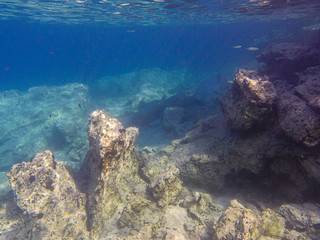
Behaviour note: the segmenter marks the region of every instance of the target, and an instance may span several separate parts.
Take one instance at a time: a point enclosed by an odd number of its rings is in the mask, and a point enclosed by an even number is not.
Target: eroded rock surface
[[[115,228],[117,223],[113,221],[115,215],[119,215],[125,206],[129,197],[133,197],[135,189],[143,183],[137,175],[138,165],[134,153],[134,143],[138,134],[138,128],[129,128],[125,129],[119,121],[103,111],[95,111],[90,115],[88,130],[89,144],[90,148],[83,166],[82,165],[83,172],[87,172],[89,180],[88,199],[89,224],[92,237],[97,238],[101,237],[104,233],[110,231]]]
[[[296,142],[301,143],[309,147],[313,147],[317,145],[320,141],[320,115],[316,112],[304,101],[295,95],[288,93],[279,96],[278,106],[280,125],[280,127],[284,132],[287,135],[291,138]]]
[[[6,239],[60,239],[70,237],[80,239],[89,239],[86,224],[87,217],[85,209],[86,199],[85,194],[79,192],[73,179],[64,165],[64,164],[54,159],[53,155],[49,150],[36,155],[30,162],[25,162],[14,165],[11,171],[8,175],[15,199],[15,203],[21,212],[21,222],[14,227],[12,231],[7,233]]]
[[[216,224],[213,227],[215,232],[213,238],[215,240],[241,239],[262,240],[269,239],[267,240],[284,239],[289,240],[300,239],[307,240],[318,239],[319,235],[318,225],[319,223],[319,205],[310,203],[302,204],[292,204],[282,205],[278,211],[273,210],[268,208],[262,211],[259,211],[255,208],[246,207],[237,200],[234,199],[230,201],[230,205],[223,213]]]
[[[257,239],[260,237],[261,219],[251,210],[246,208],[236,200],[232,200],[230,205],[224,213],[220,218],[215,228],[216,235],[217,239],[221,240],[234,239]]]
[[[273,110],[273,102],[276,95],[275,88],[265,75],[264,77],[259,76],[257,72],[239,69],[234,79],[232,86],[226,95],[223,101],[223,105],[224,113],[231,126],[236,129],[243,129],[245,130],[256,127],[273,119],[270,115]]]

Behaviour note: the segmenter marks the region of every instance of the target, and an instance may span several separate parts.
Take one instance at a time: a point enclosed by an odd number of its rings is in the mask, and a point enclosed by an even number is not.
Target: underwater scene
[[[58,0],[2,0],[0,7],[0,240],[54,240],[136,240],[320,240],[320,1],[314,0]]]

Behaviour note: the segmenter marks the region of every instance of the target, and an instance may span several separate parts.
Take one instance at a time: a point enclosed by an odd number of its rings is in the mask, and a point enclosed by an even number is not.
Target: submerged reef
[[[0,210],[0,234],[6,239],[157,239],[201,240],[252,239],[260,240],[293,239],[315,240],[320,238],[320,205],[319,201],[320,179],[320,117],[319,106],[320,92],[319,88],[320,60],[314,53],[320,50],[318,45],[299,46],[292,44],[280,44],[269,48],[257,58],[265,64],[256,70],[239,69],[230,88],[221,100],[223,111],[197,122],[187,134],[157,151],[149,146],[137,151],[135,145],[139,130],[135,127],[125,127],[119,120],[102,110],[95,111],[90,115],[88,129],[89,150],[79,170],[72,169],[54,157],[50,151],[39,153],[30,161],[14,165],[8,175],[12,190],[7,196]],[[184,113],[183,106],[165,104],[175,97],[159,101],[164,122],[167,128],[177,127]]]

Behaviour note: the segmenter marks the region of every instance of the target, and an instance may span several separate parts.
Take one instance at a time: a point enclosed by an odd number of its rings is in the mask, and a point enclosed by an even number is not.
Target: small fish
[[[9,67],[4,67],[4,70],[7,71],[9,70]]]
[[[233,80],[229,80],[228,83],[231,84],[233,83]]]
[[[52,55],[55,53],[51,51],[48,53]]]
[[[132,33],[137,31],[136,30],[127,30],[128,33]]]
[[[51,118],[51,114],[49,114],[49,120]]]
[[[6,96],[4,93],[3,95],[4,99]]]
[[[128,3],[123,3],[118,6],[124,7],[122,6],[130,6],[132,4]]]
[[[246,50],[253,51],[258,51],[260,49],[256,47],[249,47],[245,49],[248,49]]]
[[[78,105],[81,110],[81,105],[79,103]]]
[[[241,48],[243,46],[239,45],[234,45],[236,46],[232,46],[232,48],[237,49]]]

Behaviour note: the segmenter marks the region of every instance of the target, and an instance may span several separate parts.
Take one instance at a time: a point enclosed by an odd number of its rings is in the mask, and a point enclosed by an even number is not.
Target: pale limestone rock
[[[262,227],[262,231],[261,231],[264,236],[267,237],[278,239],[282,239],[284,237],[285,233],[285,219],[280,216],[279,214],[268,208],[269,209],[267,209],[261,213]]]
[[[231,200],[230,205],[224,213],[220,218],[218,222],[214,227],[216,234],[216,239],[221,240],[236,239],[234,240],[250,239],[254,240],[259,238],[261,234],[260,230],[261,224],[261,219],[251,210],[246,208],[236,200]]]
[[[49,150],[36,155],[30,162],[25,162],[14,165],[11,171],[8,175],[9,180],[14,193],[16,205],[21,211],[21,218],[24,219],[24,226],[18,225],[12,232],[19,239],[24,239],[30,237],[33,239],[60,239],[69,237],[73,237],[79,239],[88,239],[88,234],[86,230],[86,222],[87,218],[85,209],[86,199],[85,195],[78,190],[73,179],[64,165],[64,164],[54,159],[53,155]],[[7,239],[11,239],[12,235],[8,234]]]
[[[290,230],[291,229],[296,230],[300,232],[303,231],[308,231],[313,230],[310,228],[320,225],[320,205],[318,204],[309,203],[305,203],[303,204],[286,204],[281,206],[280,209],[280,213],[286,220],[287,224]]]
[[[90,181],[88,191],[88,200],[89,224],[92,238],[98,238],[106,235],[112,230],[117,228],[117,222],[121,215],[121,212],[124,211],[129,199],[134,197],[135,188],[141,184],[143,184],[142,180],[138,177],[138,164],[134,155],[134,145],[138,132],[138,128],[129,128],[125,129],[119,121],[103,111],[94,111],[91,115],[89,121],[88,132],[90,148],[83,166],[82,167],[83,171],[87,171]]]

